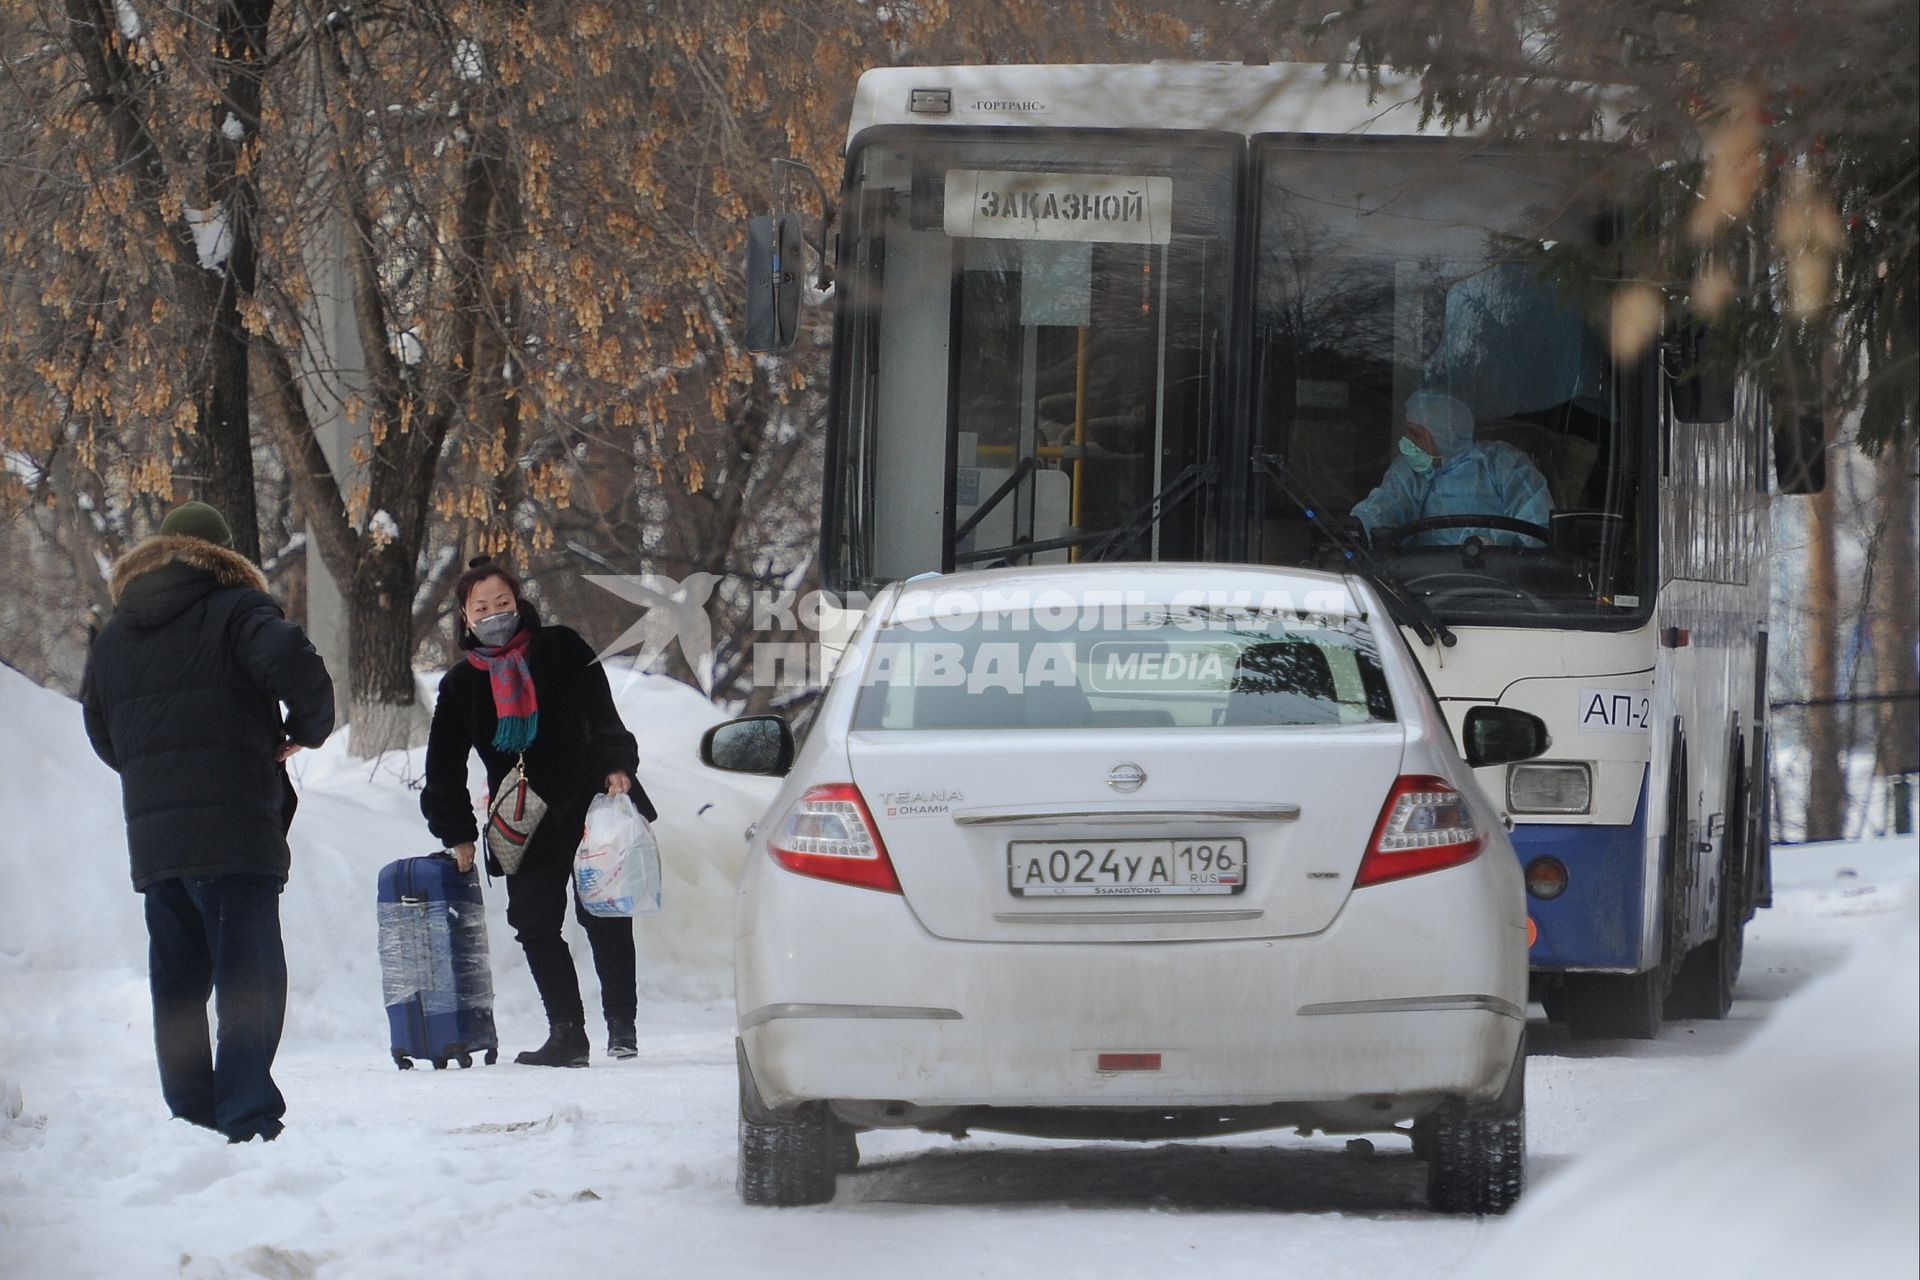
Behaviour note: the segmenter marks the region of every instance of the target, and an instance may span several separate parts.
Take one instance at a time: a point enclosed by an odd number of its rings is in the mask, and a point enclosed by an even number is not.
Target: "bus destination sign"
[[[944,229],[952,237],[1166,245],[1171,238],[1172,182],[1170,178],[961,169],[951,169],[946,174]]]

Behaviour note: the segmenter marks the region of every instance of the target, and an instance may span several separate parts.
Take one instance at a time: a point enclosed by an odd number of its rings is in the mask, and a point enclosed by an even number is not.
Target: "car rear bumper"
[[[1323,933],[1302,937],[1183,943],[1031,944],[952,942],[927,934],[899,896],[827,884],[765,867],[744,885],[735,977],[742,1041],[760,1096],[774,1109],[810,1100],[898,1101],[914,1110],[949,1107],[1236,1107],[1362,1101],[1390,1121],[1407,1099],[1445,1095],[1492,1098],[1504,1084],[1524,1028],[1527,946],[1516,869],[1480,861],[1450,871],[1362,890]],[[1159,1054],[1156,1070],[1101,1070],[1102,1054]]]

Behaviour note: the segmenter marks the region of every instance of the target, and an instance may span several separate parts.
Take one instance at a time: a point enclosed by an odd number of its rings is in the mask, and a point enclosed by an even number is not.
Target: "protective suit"
[[[1505,443],[1474,440],[1472,411],[1459,400],[1439,392],[1418,392],[1408,398],[1404,418],[1427,429],[1439,451],[1431,461],[1405,441],[1379,484],[1352,512],[1371,535],[1376,528],[1401,526],[1429,517],[1474,514],[1502,515],[1541,526],[1548,525],[1552,511],[1547,481],[1523,452]],[[1462,528],[1436,530],[1414,537],[1416,545],[1456,545],[1475,535],[1491,545],[1538,546],[1540,542],[1512,531]],[[1415,464],[1427,464],[1424,474]]]

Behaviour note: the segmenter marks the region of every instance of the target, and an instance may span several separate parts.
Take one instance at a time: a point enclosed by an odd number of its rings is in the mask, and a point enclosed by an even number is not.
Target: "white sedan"
[[[1488,1213],[1506,1210],[1523,1188],[1527,923],[1521,873],[1499,818],[1468,767],[1536,756],[1549,746],[1542,723],[1510,708],[1476,708],[1465,721],[1466,760],[1380,596],[1360,578],[1240,566],[1083,565],[967,573],[895,584],[874,602],[846,650],[801,747],[778,717],[750,717],[715,726],[701,746],[708,765],[787,778],[752,840],[735,905],[741,1197],[754,1205],[822,1203],[858,1158],[857,1132],[895,1126],[958,1135],[973,1129],[1084,1139],[1163,1139],[1262,1129],[1407,1132],[1429,1167],[1429,1200],[1438,1211]]]

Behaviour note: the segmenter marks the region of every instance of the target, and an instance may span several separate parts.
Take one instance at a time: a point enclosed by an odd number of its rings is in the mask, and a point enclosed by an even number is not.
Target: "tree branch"
[[[312,541],[334,577],[343,583],[351,579],[359,552],[359,537],[348,519],[342,492],[319,440],[288,357],[280,345],[263,334],[251,345],[252,371],[258,388],[255,401],[286,465],[295,497],[306,521]]]

